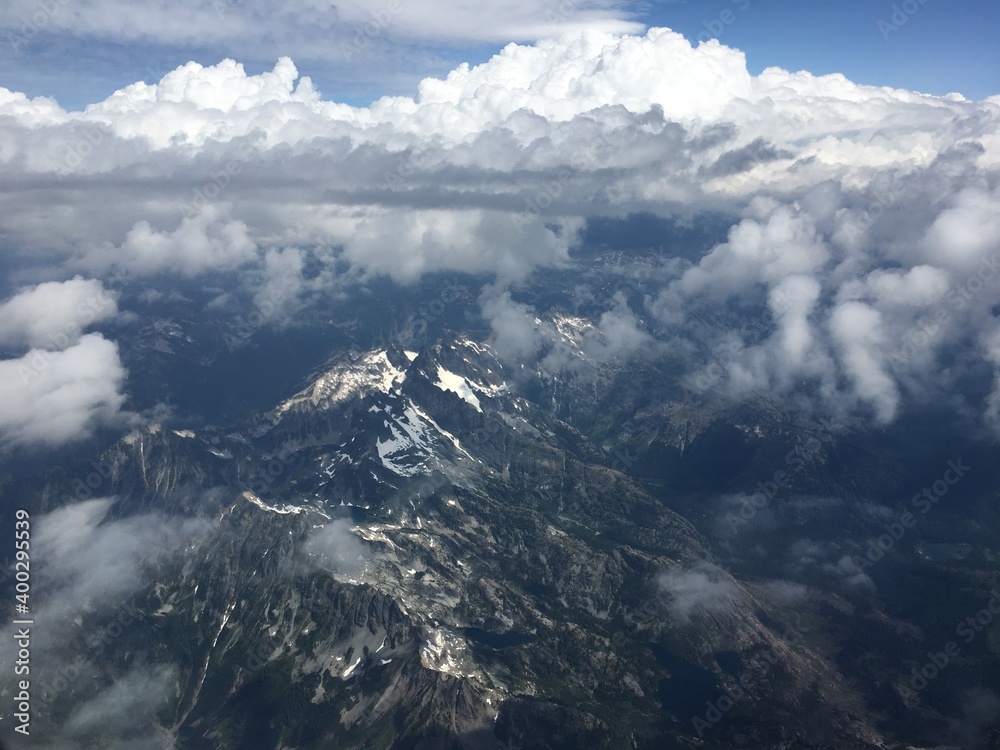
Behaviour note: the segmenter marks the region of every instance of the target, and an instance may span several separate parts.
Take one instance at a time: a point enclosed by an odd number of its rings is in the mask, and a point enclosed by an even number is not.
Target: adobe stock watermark
[[[145,65],[145,75],[143,80],[153,84],[158,84],[168,73],[172,72],[172,69],[167,69],[159,65],[155,63]]]
[[[62,502],[67,504],[84,501],[93,498],[100,489],[114,474],[114,467],[110,462],[100,459],[91,463],[90,468],[94,469],[85,476],[74,479],[70,485],[69,490],[62,493]]]
[[[712,40],[721,38],[726,28],[736,22],[738,18],[737,12],[742,13],[749,9],[751,5],[751,0],[731,0],[731,4],[735,7],[736,11],[730,8],[724,8],[715,18],[707,19],[702,23],[706,31],[701,32],[697,38],[698,43],[706,43]]]
[[[796,441],[795,447],[784,456],[785,469],[776,470],[770,480],[757,483],[754,494],[745,497],[738,513],[730,513],[726,515],[726,520],[732,532],[737,532],[739,528],[751,522],[756,515],[762,510],[784,489],[790,486],[797,472],[801,471],[806,465],[804,454],[821,446],[821,441],[810,435]]]
[[[56,672],[55,676],[41,683],[42,692],[39,702],[47,707],[62,693],[71,687],[84,673],[89,663],[88,656],[99,657],[134,624],[142,620],[144,616],[134,601],[122,605],[110,623],[101,627],[86,639],[86,654],[78,653],[72,661],[60,667]]]
[[[267,645],[263,642],[259,642],[249,648],[243,664],[237,664],[233,666],[233,671],[236,672],[243,670],[254,673],[266,666],[271,660],[277,647]]]
[[[259,154],[257,147],[251,144],[243,144],[235,157],[229,160],[217,170],[210,171],[207,178],[202,185],[193,189],[190,198],[180,207],[185,218],[194,218],[200,214],[202,209],[220,199],[233,182],[234,178],[241,174],[244,165]]]
[[[866,232],[890,209],[898,203],[905,190],[904,186],[897,181],[895,176],[891,174],[887,185],[880,185],[874,188],[871,202],[860,217],[851,217],[845,223],[844,227],[855,239]]]
[[[280,291],[271,291],[260,297],[255,298],[253,310],[244,317],[242,314],[237,317],[233,331],[227,330],[223,335],[224,343],[228,352],[232,354],[247,344],[255,334],[269,324],[273,323],[277,315],[289,299],[287,295]]]
[[[352,37],[350,42],[341,42],[339,46],[340,51],[346,61],[352,62],[360,55],[366,52],[375,40],[384,35],[402,9],[401,0],[391,0],[382,8],[368,13],[369,17]]]
[[[151,741],[156,742],[159,750],[185,750],[188,746],[187,741],[179,735],[176,728],[161,726],[157,726],[153,728],[154,736]]]
[[[888,41],[893,33],[897,32],[911,20],[929,0],[905,0],[900,3],[891,5],[889,19],[880,19],[876,25],[884,40]]]
[[[631,468],[638,462],[641,456],[631,444],[626,446],[615,446],[613,450],[602,448],[607,465],[613,470],[622,473],[628,473]],[[643,442],[649,445],[659,436],[660,428],[658,427],[650,438],[644,437]]]
[[[559,28],[572,18],[581,8],[580,4],[574,0],[561,0],[557,7],[552,10],[546,11],[545,16],[546,20],[551,31],[558,32]]]
[[[897,689],[903,697],[913,701],[961,655],[962,647],[958,640],[952,640],[943,645],[940,651],[927,651],[927,661],[912,668],[908,682]],[[1000,588],[993,588],[990,593],[991,597],[980,610],[960,621],[954,629],[955,634],[967,646],[972,644],[978,636],[1000,619]]]
[[[522,729],[515,727],[510,727],[507,731],[509,735],[506,740],[498,740],[497,750],[525,750],[524,742],[526,738]]]
[[[663,611],[663,605],[651,598],[647,598],[643,602],[637,613],[642,616],[647,621],[657,621],[662,617]],[[625,631],[617,630],[612,635],[609,642],[614,646],[620,648],[633,639]]]
[[[273,633],[266,633],[266,638],[256,641],[249,645],[242,659],[238,660],[232,667],[234,674],[243,671],[255,673],[264,668],[283,653],[288,645],[284,637],[277,632]],[[336,606],[339,604],[334,590],[326,590],[317,593]],[[294,643],[290,648],[294,649]],[[272,642],[268,642],[268,637]]]
[[[439,292],[432,301],[421,304],[414,313],[410,314],[400,328],[391,335],[391,340],[402,348],[410,350],[420,348],[427,340],[430,325],[444,315],[449,306],[460,300],[464,300],[470,298],[470,291],[467,286],[462,285],[451,279],[445,279],[442,283]]]
[[[108,460],[100,459],[91,463],[89,467],[92,471],[73,480],[62,493],[62,502],[68,504],[85,501],[100,496],[102,487],[114,477],[115,467]],[[245,488],[258,495],[266,493],[298,461],[298,456],[294,453],[282,458],[274,457],[263,463],[253,463],[248,472],[239,477]]]
[[[212,0],[212,7],[216,14],[219,20],[223,20],[230,11],[243,7],[243,0]]]
[[[699,394],[712,390],[716,390],[729,373],[731,367],[740,363],[740,356],[745,350],[747,341],[765,340],[779,325],[778,317],[794,307],[796,297],[778,288],[771,290],[769,303],[755,320],[741,323],[740,328],[736,330],[737,340],[719,344],[713,349],[711,361],[692,379],[686,380],[686,387]],[[703,315],[695,312],[693,316],[711,327],[722,328],[721,321],[710,320]]]
[[[17,33],[9,31],[7,38],[14,55],[20,54],[21,48],[30,42],[41,33],[49,30],[62,8],[70,4],[71,0],[37,0],[37,9],[27,17],[23,18],[21,26]]]
[[[692,726],[700,739],[706,732],[722,722],[726,715],[740,703],[752,695],[752,689],[743,676],[735,676],[736,686],[732,689],[723,687],[724,693],[716,699],[706,701],[705,713],[691,717]],[[801,625],[801,619],[797,617],[795,625],[787,627],[779,639],[790,646],[800,644],[808,630]],[[779,664],[780,660],[774,649],[769,647],[762,655],[761,660],[763,672],[766,676],[772,668]]]
[[[886,534],[868,540],[868,546],[864,557],[852,556],[851,560],[861,569],[870,568],[884,558],[906,535],[908,531],[916,527],[921,517],[926,516],[972,469],[959,459],[948,461],[942,477],[912,496],[910,500],[911,509],[906,509],[891,522],[883,525]]]
[[[105,128],[98,124],[88,123],[83,129],[82,133],[74,134],[69,144],[64,147],[58,160],[54,162],[54,169],[57,180],[61,181],[78,170],[103,142],[110,133],[106,133]]]
[[[249,474],[245,478],[241,478],[248,490],[257,495],[265,494],[281,477],[285,475],[290,467],[296,464],[298,458],[297,454],[293,453],[281,458],[275,457],[269,460],[262,466],[255,464]]]
[[[404,157],[399,159],[394,169],[384,172],[381,184],[382,189],[393,192],[401,190],[418,169],[427,165],[424,161],[427,155],[409,150]]]
[[[909,364],[918,353],[930,345],[938,334],[952,319],[954,314],[962,311],[1000,272],[1000,255],[994,254],[991,258],[983,258],[977,270],[946,292],[944,300],[953,310],[940,303],[932,312],[922,316],[916,323],[902,338],[902,345],[889,356],[889,361],[898,365]]]
[[[571,158],[567,168],[560,169],[552,179],[546,180],[535,190],[534,194],[524,198],[524,210],[511,214],[511,219],[516,229],[520,230],[538,220],[563,196],[575,173],[581,172],[594,166],[594,161],[603,154],[615,153],[616,146],[603,134],[587,142],[592,149],[592,155],[587,155],[580,151],[575,152]]]

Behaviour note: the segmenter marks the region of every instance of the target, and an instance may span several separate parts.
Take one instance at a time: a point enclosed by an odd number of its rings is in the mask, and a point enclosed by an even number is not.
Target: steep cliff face
[[[846,659],[835,625],[869,623],[883,615],[860,617],[856,600],[772,580],[781,572],[756,563],[747,536],[714,537],[707,491],[783,470],[782,490],[835,476],[843,436],[826,426],[794,421],[765,402],[730,408],[670,400],[674,384],[642,369],[627,383],[623,371],[607,364],[579,378],[509,371],[486,343],[450,335],[416,352],[393,347],[337,355],[296,395],[238,425],[190,430],[139,428],[100,457],[75,489],[63,475],[27,498],[41,511],[59,512],[110,497],[95,527],[163,524],[163,553],[144,558],[128,592],[136,626],[124,628],[96,655],[90,641],[120,619],[121,605],[95,594],[63,617],[39,668],[50,686],[81,653],[87,668],[38,708],[37,721],[65,747],[111,745],[123,736],[185,748],[519,748],[808,747],[871,748],[884,746],[883,708],[896,700],[893,684],[867,685],[859,675],[860,654]],[[156,670],[159,697],[145,718],[126,729],[85,722],[79,711],[139,669]],[[876,465],[869,452],[859,451],[854,468]],[[753,516],[733,528],[752,530],[763,518]],[[776,521],[758,526],[762,535],[775,533]]]

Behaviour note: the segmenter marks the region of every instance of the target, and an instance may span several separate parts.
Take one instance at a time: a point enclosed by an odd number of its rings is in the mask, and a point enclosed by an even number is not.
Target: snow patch
[[[385,423],[392,435],[385,440],[379,439],[375,445],[381,461],[385,467],[402,476],[412,476],[418,474],[433,452],[433,447],[426,425],[411,408],[407,408],[401,417],[387,419]]]
[[[479,412],[483,411],[481,407],[480,402],[474,391],[473,386],[463,377],[449,371],[438,365],[437,370],[437,381],[434,385],[444,391],[454,393],[471,405]]]
[[[240,496],[245,500],[265,511],[284,515],[287,514],[299,514],[305,512],[308,508],[292,505],[286,505],[279,507],[269,505],[263,502],[260,498],[250,491],[244,491]]]
[[[362,657],[358,657],[357,661],[346,669],[342,674],[343,678],[347,679],[360,664],[362,660]]]
[[[376,449],[383,466],[401,476],[413,476],[425,472],[428,463],[436,460],[435,444],[439,435],[450,440],[458,451],[471,458],[461,447],[457,439],[441,427],[431,418],[411,401],[407,401],[401,415],[397,416],[383,409],[372,407],[369,411],[385,413],[384,426],[390,430],[390,437],[376,441]]]

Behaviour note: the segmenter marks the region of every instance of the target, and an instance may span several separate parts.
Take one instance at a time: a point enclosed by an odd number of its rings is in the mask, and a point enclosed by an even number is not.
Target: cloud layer
[[[1000,329],[994,311],[1000,241],[1000,97],[980,102],[857,85],[838,75],[820,77],[770,68],[753,77],[742,53],[713,41],[695,46],[669,29],[652,29],[640,36],[616,35],[598,25],[557,38],[507,47],[489,62],[421,82],[415,97],[387,97],[361,109],[325,99],[287,57],[257,76],[230,59],[209,68],[190,62],[152,84],[136,83],[79,113],[65,112],[54,102],[0,89],[0,172],[9,188],[0,194],[0,243],[29,283],[86,274],[72,283],[95,284],[113,274],[127,278],[235,273],[257,299],[277,289],[290,306],[304,289],[345,287],[354,279],[383,274],[404,285],[438,270],[474,273],[498,285],[484,300],[484,312],[510,340],[512,351],[537,347],[516,325],[536,311],[516,309],[503,290],[539,269],[579,265],[573,254],[590,220],[643,213],[695,222],[710,214],[732,216],[727,240],[702,255],[664,260],[649,274],[663,283],[642,305],[616,297],[588,341],[594,357],[641,349],[649,332],[691,356],[690,388],[734,398],[761,391],[822,412],[859,412],[885,424],[910,404],[943,399],[991,424],[1000,412],[1000,377],[991,396],[964,397],[958,385],[974,378],[991,382],[1000,370]],[[55,310],[32,321],[21,341],[36,342],[66,317]],[[4,309],[25,310],[51,290],[43,285],[9,298]],[[147,19],[127,12],[116,19],[121,33],[154,34]],[[503,13],[528,30],[552,8]],[[397,33],[422,34],[416,6],[407,5]],[[18,440],[39,440],[10,416],[4,428]],[[304,253],[323,259],[318,273],[305,277]],[[114,406],[117,384],[96,402]],[[111,355],[104,352],[110,383],[117,383]],[[257,6],[246,2],[232,18],[253,14]],[[616,14],[613,4],[581,10]]]

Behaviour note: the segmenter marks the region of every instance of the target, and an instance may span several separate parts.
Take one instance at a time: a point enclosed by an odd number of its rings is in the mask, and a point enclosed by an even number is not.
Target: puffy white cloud
[[[168,73],[156,84],[136,83],[119,90],[106,100],[88,107],[80,121],[107,124],[119,138],[142,138],[156,149],[169,149],[186,144],[201,145],[212,139],[228,140],[237,135],[245,135],[259,128],[270,134],[282,133],[282,141],[295,139],[295,125],[322,112],[323,104],[308,77],[299,78],[297,69],[291,59],[282,56],[272,70],[253,76],[247,75],[243,65],[228,58],[209,68],[192,61]],[[291,119],[291,127],[282,132],[283,126]],[[343,108],[332,107],[334,113]]]
[[[953,145],[959,137],[986,137],[997,116],[997,105],[930,97],[905,91],[857,85],[838,75],[819,77],[770,68],[756,78],[748,73],[743,53],[713,42],[692,46],[684,37],[668,29],[650,29],[644,36],[616,36],[590,28],[576,34],[526,45],[510,44],[484,65],[461,65],[443,79],[428,78],[421,82],[415,97],[386,97],[363,109],[322,100],[308,78],[300,78],[292,60],[282,57],[273,70],[253,76],[232,59],[207,67],[191,62],[171,72],[156,84],[134,83],[81,113],[64,113],[44,99],[28,101],[20,93],[1,90],[0,110],[26,124],[105,123],[123,138],[144,137],[159,148],[229,139],[258,130],[278,142],[352,133],[388,137],[380,128],[452,142],[471,139],[527,111],[550,123],[565,122],[599,108],[619,106],[630,113],[644,113],[656,106],[668,120],[687,124],[736,123],[744,135],[744,162],[761,163],[782,154],[860,169],[929,163],[944,144]],[[709,143],[712,162],[736,144]]]
[[[814,335],[811,329],[809,318],[818,301],[821,289],[820,285],[813,277],[792,275],[785,278],[773,288],[769,295],[768,304],[779,321],[779,345],[784,362],[796,372],[802,368],[814,345]]]
[[[750,283],[769,285],[779,282],[790,275],[815,273],[824,267],[830,255],[810,216],[785,206],[777,206],[762,220],[747,218],[731,229],[728,242],[714,248],[700,263],[689,270],[676,284],[676,290],[687,296],[704,295],[724,299],[734,293],[743,293]],[[668,289],[667,300],[673,292]]]
[[[942,269],[927,265],[917,265],[904,272],[897,270],[875,270],[863,278],[847,282],[841,286],[838,292],[838,299],[842,301],[853,300],[878,301],[886,305],[914,307],[925,307],[939,303],[948,290],[950,278],[948,272]]]
[[[641,320],[629,306],[623,294],[614,295],[609,304],[609,308],[592,321],[554,311],[539,313],[528,305],[514,301],[510,293],[495,286],[485,290],[480,300],[482,313],[492,328],[492,345],[501,357],[516,365],[530,363],[544,373],[584,372],[595,365],[617,359],[624,360],[641,352],[647,354],[656,349],[656,341],[643,327]]]
[[[122,270],[138,275],[237,272],[260,307],[265,295],[289,301],[275,321],[351,267],[353,278],[381,274],[406,284],[430,272],[459,271],[490,277],[502,285],[484,298],[484,314],[496,327],[498,343],[517,356],[553,347],[560,332],[534,324],[535,312],[514,304],[501,288],[539,268],[575,265],[573,249],[589,219],[646,212],[665,217],[733,216],[727,240],[692,262],[673,259],[641,325],[636,312],[614,305],[585,338],[590,357],[610,356],[612,341],[642,348],[651,331],[692,354],[692,380],[734,397],[759,389],[824,410],[866,410],[885,422],[913,399],[927,399],[986,367],[1000,369],[986,351],[1000,275],[996,275],[1000,105],[855,84],[839,75],[818,77],[771,68],[753,77],[742,53],[714,42],[694,46],[667,28],[625,37],[593,27],[563,37],[507,46],[489,62],[421,82],[414,97],[387,97],[363,108],[325,100],[287,57],[257,76],[230,59],[208,68],[191,62],[150,85],[134,83],[81,113],[65,112],[52,102],[0,90],[0,175],[16,189],[0,193],[0,241],[10,253],[60,267],[45,274]],[[84,23],[122,33],[172,34],[164,15],[181,11],[151,2],[146,17],[130,10],[109,21],[96,11]],[[311,6],[285,9],[274,18],[274,28],[308,17],[317,29],[365,21],[366,8]],[[426,34],[443,5],[402,4],[378,34]],[[513,28],[533,29],[555,6],[515,6],[497,12],[511,22],[494,33],[517,36]],[[253,27],[257,4],[224,8],[232,26],[227,32],[205,27],[198,33],[238,35]],[[555,24],[572,24],[598,11],[620,19],[619,7],[582,4]],[[324,258],[317,276],[303,277],[302,251]],[[459,30],[472,6],[447,6]],[[216,12],[204,3],[189,8],[189,20]],[[709,309],[725,322],[714,329],[699,320]]]
[[[23,356],[0,361],[0,449],[35,445],[57,446],[87,437],[95,427],[111,424],[118,420],[125,398],[122,392],[125,376],[117,346],[97,333],[83,334],[91,325],[112,320],[119,314],[116,295],[106,290],[100,281],[77,276],[65,282],[46,282],[25,289],[0,304],[0,343],[13,349],[30,348]]]
[[[534,354],[545,338],[542,328],[542,322],[526,304],[514,302],[509,291],[498,293],[494,290],[490,290],[481,301],[483,316],[490,322],[493,332],[493,347],[503,357],[513,361],[524,361]]]
[[[188,278],[209,271],[232,270],[257,257],[257,248],[244,222],[227,218],[224,211],[214,206],[205,206],[196,216],[183,218],[176,229],[160,231],[152,227],[148,221],[139,221],[126,235],[123,243],[117,247],[107,244],[87,252],[80,263],[89,269],[98,272],[121,268],[141,276],[172,272]]]
[[[832,313],[830,323],[832,334],[843,353],[843,364],[859,398],[873,405],[878,420],[883,423],[889,422],[895,417],[900,398],[897,386],[887,371],[885,363],[888,342],[878,310],[859,302],[847,302],[837,307]]]
[[[947,267],[968,271],[980,264],[986,255],[994,255],[1000,252],[1000,188],[992,193],[970,187],[955,196],[950,207],[938,214],[923,240],[921,249],[928,262],[941,264]]]
[[[585,341],[584,350],[588,355],[600,360],[605,360],[620,356],[627,356],[653,344],[653,339],[641,326],[639,318],[630,308],[623,294],[619,292],[613,297],[613,308],[602,313],[598,319],[595,332]]]
[[[116,422],[120,417],[125,398],[123,391],[125,372],[120,360],[117,345],[98,334],[86,334],[77,343],[61,351],[52,352],[34,348],[21,358],[0,361],[0,448],[30,445],[57,446],[87,437],[95,427]]]
[[[266,252],[263,264],[263,282],[254,295],[254,304],[263,319],[268,322],[286,319],[298,309],[301,303],[301,295],[308,285],[303,276],[305,255],[299,248],[286,248],[282,250],[271,249]]]
[[[411,282],[427,272],[444,269],[475,274],[493,273],[507,280],[518,280],[535,268],[566,262],[573,229],[564,227],[558,232],[538,219],[524,219],[499,212],[476,210],[434,210],[378,213],[364,217],[346,243],[345,254],[348,259],[371,272],[384,274],[400,282]]]
[[[77,276],[65,282],[47,282],[22,291],[0,305],[0,343],[11,345],[26,345],[38,349],[57,350],[78,343],[83,330],[92,324],[108,320],[116,316],[118,311],[115,295],[107,291],[101,282]]]

